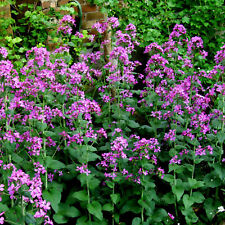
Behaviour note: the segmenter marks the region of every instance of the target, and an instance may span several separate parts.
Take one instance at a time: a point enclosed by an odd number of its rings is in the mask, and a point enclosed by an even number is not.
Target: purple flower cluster
[[[88,176],[91,172],[91,171],[87,169],[87,165],[84,165],[83,163],[83,165],[79,167],[78,165],[76,171],[79,171],[82,175],[83,173],[86,174]]]
[[[72,16],[68,15],[65,15],[59,22],[59,26],[57,32],[58,33],[60,32],[64,34],[68,34],[71,35],[72,33],[72,29],[75,25],[76,27],[75,21]]]
[[[8,54],[8,52],[6,48],[2,47],[0,47],[0,56],[1,54],[4,59],[7,58]]]
[[[35,215],[34,213],[34,218],[39,218],[41,217],[45,219],[45,224],[53,224],[53,223],[50,219],[47,213],[51,208],[50,206],[50,202],[46,202],[46,200],[43,200],[42,193],[42,187],[41,174],[45,174],[46,172],[45,168],[38,162],[34,164],[35,170],[35,176],[32,178],[27,174],[20,169],[17,169],[12,163],[8,164],[2,164],[1,167],[4,171],[11,171],[11,174],[8,178],[8,186],[7,190],[9,195],[11,199],[13,199],[17,200],[18,198],[22,198],[22,199],[26,205],[31,204],[36,210]],[[22,191],[30,193],[31,197],[21,196],[17,193],[20,193],[20,190],[24,190]],[[2,184],[1,186],[1,190],[2,192],[4,187]],[[5,189],[6,191],[6,186]]]
[[[141,163],[143,161],[149,161],[153,165],[157,165],[157,157],[156,155],[160,152],[160,148],[158,140],[154,138],[146,139],[144,138],[140,139],[140,137],[136,135],[130,135],[130,139],[129,143],[128,140],[122,136],[118,136],[111,144],[111,152],[103,153],[102,156],[103,160],[96,165],[103,167],[105,171],[105,177],[114,179],[120,174],[131,181],[140,184],[141,182],[141,177],[154,174],[158,174],[163,179],[164,170],[159,167],[154,170],[144,169]],[[133,148],[128,148],[128,145],[131,140],[135,140],[132,142]],[[122,165],[127,165],[121,168],[121,163],[122,163],[125,159],[126,163]],[[121,132],[120,129],[117,128],[114,132]]]
[[[172,33],[169,35],[169,39],[173,39],[177,37],[178,38],[181,36],[186,34],[186,30],[184,26],[182,25],[176,24],[174,28],[173,29]]]
[[[176,134],[176,130],[174,128],[173,130],[171,129],[170,128],[169,133],[165,133],[164,139],[165,141],[170,140],[171,141],[175,141],[176,137],[175,138]]]
[[[5,212],[4,211],[0,213],[0,224],[4,224],[4,217],[3,216]]]
[[[97,30],[98,32],[98,33],[102,34],[106,32],[109,28],[110,30],[110,25],[112,28],[116,28],[120,25],[119,24],[118,18],[114,17],[109,17],[107,20],[107,22],[96,22],[92,27],[92,28]]]

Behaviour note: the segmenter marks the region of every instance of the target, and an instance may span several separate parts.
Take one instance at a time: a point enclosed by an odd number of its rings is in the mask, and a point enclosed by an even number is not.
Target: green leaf
[[[222,125],[221,124],[221,120],[215,119],[213,119],[212,122],[212,127],[216,129],[221,129]]]
[[[25,17],[30,17],[32,15],[31,11],[26,11],[25,13]]]
[[[160,222],[164,220],[164,218],[168,217],[168,215],[165,209],[159,208],[160,209],[156,209],[153,214],[152,219],[152,220],[156,222]]]
[[[80,201],[88,201],[88,195],[86,191],[85,190],[81,190],[83,191],[80,191],[73,193],[72,197],[73,197],[79,200]]]
[[[98,150],[94,147],[90,145],[88,145],[87,148],[88,151],[92,151],[93,152]]]
[[[203,202],[205,198],[202,193],[198,192],[194,192],[192,196],[194,202],[197,203],[202,203]]]
[[[169,183],[173,183],[174,179],[174,176],[170,174],[165,174],[163,180],[169,182]]]
[[[47,168],[56,169],[56,170],[60,169],[65,168],[65,164],[57,160],[53,160],[50,156],[47,156],[46,159],[46,164]]]
[[[15,44],[21,42],[23,40],[19,37],[15,37],[17,38],[12,39],[12,43]]]
[[[140,127],[139,123],[138,123],[133,120],[128,120],[127,125],[132,128],[136,128]]]
[[[154,133],[154,129],[152,127],[145,125],[144,125],[140,127],[140,129],[145,131],[146,132],[150,133]]]
[[[193,204],[194,203],[192,198],[187,194],[186,193],[183,197],[183,202],[186,209],[190,208]]]
[[[92,177],[91,178],[89,181],[89,186],[90,190],[93,190],[98,187],[101,181],[99,179]]]
[[[103,208],[104,211],[112,211],[113,209],[113,208],[112,204],[108,203],[104,205]]]
[[[114,216],[116,224],[119,224],[120,215],[117,213],[115,213]]]
[[[166,193],[162,198],[162,202],[163,201],[167,204],[174,204],[175,202],[175,200],[174,195],[170,192]]]
[[[87,207],[88,210],[90,214],[91,214],[98,218],[100,221],[103,220],[103,215],[101,210],[102,210],[101,204],[99,202],[95,201],[92,201],[94,202],[88,204]]]
[[[14,153],[14,151],[16,148],[16,143],[15,142],[11,143],[8,141],[7,141],[3,143],[3,147],[6,148],[11,154],[11,152]]]
[[[135,217],[132,221],[132,225],[140,225],[141,223],[141,218],[137,217]]]
[[[29,213],[26,213],[25,220],[28,225],[36,225],[37,223],[34,217],[32,217],[34,216]]]
[[[218,207],[216,207],[214,199],[210,198],[207,198],[204,203],[204,208],[206,212],[206,214],[209,220],[211,221],[214,217],[216,214],[216,210],[214,210]]]
[[[218,142],[222,144],[223,142],[224,144],[225,137],[225,133],[223,131],[219,131],[217,134]]]
[[[10,210],[9,209],[8,206],[0,202],[0,210],[1,212],[6,211]]]
[[[67,150],[68,150],[70,155],[74,158],[81,159],[82,155],[81,157],[81,152],[79,150],[72,148],[74,147],[68,146],[64,149]],[[79,162],[81,161],[83,160],[79,160]]]
[[[7,218],[5,219],[11,221],[12,223],[10,224],[24,224],[25,221],[24,220],[23,215],[22,217],[21,207],[17,206],[12,207],[14,208],[10,208],[10,211],[9,209],[6,213],[5,211],[4,217]]]
[[[217,175],[223,182],[225,178],[225,168],[220,165],[220,163],[214,163],[213,165],[215,172],[216,176]]]
[[[112,189],[114,187],[114,183],[111,181],[107,180],[106,183],[108,187]]]
[[[212,171],[212,172],[205,175],[204,180],[206,187],[213,188],[217,187],[221,185],[221,180],[215,175],[215,171]]]
[[[67,219],[63,216],[60,214],[55,214],[53,217],[54,221],[58,224],[64,224],[68,222],[68,219]]]
[[[194,203],[202,203],[204,200],[205,199],[203,195],[199,192],[195,192],[191,195],[193,196],[190,196],[186,194],[183,197],[183,202],[186,209],[190,208]]]
[[[66,204],[62,203],[61,203],[59,207],[59,211],[58,213],[64,216],[73,218],[76,217],[80,216],[80,211],[76,208],[74,206],[70,206]]]
[[[186,16],[182,18],[182,23],[189,23],[190,19],[190,18]]]
[[[177,180],[177,184],[172,186],[172,192],[176,195],[177,199],[178,202],[181,198],[184,192],[184,187],[181,181],[179,180]]]
[[[58,213],[59,205],[59,204],[61,200],[61,193],[63,189],[63,186],[62,185],[55,182],[54,182],[50,185],[52,186],[48,189],[43,191],[43,197],[45,200],[50,202],[52,207],[56,213],[57,211]]]
[[[131,199],[131,200],[126,201],[126,203],[122,208],[120,211],[120,214],[123,214],[127,212],[132,212],[137,214],[140,213],[140,206],[138,205],[136,200],[135,199]]]
[[[12,156],[12,160],[17,163],[19,164],[20,163],[24,161],[24,159],[17,154],[15,153],[13,153]]]
[[[138,200],[138,204],[147,210],[149,209],[149,205],[147,201],[140,199]]]
[[[118,203],[120,199],[120,195],[118,194],[111,194],[110,197],[113,203],[116,204],[117,204],[117,201]]]
[[[200,181],[195,180],[197,179],[188,178],[188,182],[190,186],[191,189],[196,189],[200,187],[203,187],[205,185],[204,182]]]
[[[95,153],[89,152],[87,152],[83,155],[84,159],[86,159],[87,162],[92,162],[97,160],[95,159],[100,159],[100,156]]]
[[[56,134],[54,132],[50,131],[45,131],[44,134],[46,137],[53,137],[51,138],[56,137]]]
[[[199,146],[200,145],[199,141],[195,138],[193,140],[189,139],[191,138],[185,137],[185,140],[190,144],[195,146]]]
[[[186,209],[182,210],[182,213],[185,217],[185,221],[186,219],[187,224],[192,224],[197,222],[198,221],[198,217],[197,217],[192,208],[185,208]]]
[[[37,121],[36,125],[37,123],[37,127],[38,131],[44,132],[43,131],[47,128],[47,124],[45,123],[43,123],[39,121]]]
[[[87,225],[88,224],[88,220],[87,222],[88,218],[85,216],[81,216],[83,217],[78,218],[76,224],[77,225]]]

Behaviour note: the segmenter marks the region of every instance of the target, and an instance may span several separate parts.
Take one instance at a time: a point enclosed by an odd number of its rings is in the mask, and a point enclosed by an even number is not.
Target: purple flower
[[[163,53],[163,50],[161,46],[154,42],[155,43],[152,43],[149,45],[145,47],[145,49],[144,53],[149,53],[150,52],[157,53],[158,51],[162,53]]]
[[[8,52],[6,48],[2,47],[0,47],[0,56],[1,54],[3,58],[6,58],[8,56]]]
[[[170,128],[169,133],[165,133],[164,139],[165,141],[169,139],[171,141],[175,141],[176,137],[175,138],[176,134],[176,130],[175,129],[171,129]]]
[[[165,174],[164,170],[165,169],[163,169],[159,167],[160,168],[157,168],[158,175],[161,177],[162,180],[164,177],[164,172]]]
[[[4,224],[4,217],[2,216],[5,212],[4,211],[0,213],[0,224]]]
[[[118,27],[120,25],[118,19],[119,18],[113,17],[109,17],[107,20],[108,23],[111,23],[111,26],[114,28]]]
[[[182,35],[186,34],[186,30],[184,26],[182,25],[176,24],[174,28],[173,29],[172,33],[169,35],[169,39],[173,39],[175,37],[180,37]]]
[[[78,171],[82,174],[83,173],[87,175],[88,176],[91,172],[91,171],[87,169],[87,165],[83,164],[81,164],[83,165],[79,167],[78,165],[76,171]]]
[[[170,160],[169,164],[181,164],[181,159],[178,159],[178,156],[176,155]]]
[[[54,174],[48,173],[48,181],[51,182],[52,182],[54,178]]]
[[[225,45],[222,46],[220,51],[217,51],[217,53],[214,58],[216,63],[218,64],[222,63],[225,59]]]
[[[175,217],[170,213],[168,213],[168,215],[173,221]]]
[[[100,129],[96,131],[99,135],[104,136],[106,138],[107,138],[107,134],[105,130],[103,129],[105,128],[100,128]]]
[[[64,16],[59,22],[60,26],[61,25],[64,23],[69,23],[75,25],[75,21],[73,17],[69,15],[64,15]]]
[[[100,34],[103,34],[108,28],[108,24],[106,23],[102,23],[99,22],[95,23],[92,27],[92,28],[97,30]]]
[[[181,135],[186,136],[191,138],[192,141],[195,137],[191,132],[191,129],[187,128],[189,129],[183,131]]]

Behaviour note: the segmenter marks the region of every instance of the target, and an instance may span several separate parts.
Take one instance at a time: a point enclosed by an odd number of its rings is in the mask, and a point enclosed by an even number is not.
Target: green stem
[[[22,194],[21,196],[21,206],[22,220],[24,225],[25,223],[24,224],[25,215],[25,208]]]
[[[191,78],[191,86],[190,93],[189,106],[191,106],[192,97],[193,93],[192,94],[193,86],[193,76],[195,75],[192,75]]]
[[[5,111],[7,111],[7,90],[4,97],[4,99]],[[6,131],[10,130],[9,129],[8,124],[8,117],[6,112]]]
[[[143,225],[144,222],[144,209],[143,205],[142,203],[141,213],[141,219]],[[143,193],[143,188],[142,186],[141,199],[141,200],[143,204],[143,197],[144,191]]]
[[[112,208],[113,206],[112,213],[112,225],[116,224],[115,223],[115,220],[114,215],[115,217],[114,212],[115,206],[112,200]],[[113,181],[113,188],[112,193],[115,194],[115,184]]]
[[[88,176],[87,178],[87,189],[88,199],[88,203],[89,205],[91,201],[90,200],[90,192],[89,187]],[[90,212],[88,212],[89,222],[91,222],[91,217]]]
[[[16,225],[21,225],[19,224],[9,220],[4,220],[6,223]]]
[[[174,204],[176,216],[178,219],[178,214],[177,203],[177,199],[175,194],[174,193],[175,203]],[[174,169],[174,184],[176,187],[176,172]]]
[[[86,177],[87,179],[86,178],[87,184],[87,188],[88,200],[88,204],[92,203],[91,202],[90,195],[89,185],[88,176]],[[87,170],[88,168],[88,145],[86,144],[87,157],[86,160]],[[91,222],[91,216],[90,212],[88,212],[89,222]]]
[[[223,144],[222,142],[220,148],[219,163],[221,163],[221,161],[223,153]],[[223,110],[223,116],[224,116],[225,109],[224,106],[224,94],[222,98],[223,107],[222,112]],[[222,129],[221,127],[222,134],[224,131],[224,119],[223,117],[222,124]]]
[[[193,163],[192,176],[192,181],[194,179],[195,167],[195,145],[194,147],[194,154],[193,158],[194,156]],[[191,187],[190,196],[192,196],[192,192],[193,190]]]
[[[46,166],[45,170],[46,168],[45,179],[45,189],[49,188],[48,187],[48,179],[47,166]],[[46,159],[46,143],[44,138],[43,142],[44,146],[43,145],[44,155],[44,159]]]
[[[110,119],[111,109],[111,104],[109,99],[109,117]]]
[[[65,107],[63,106],[65,106],[63,103],[62,108],[62,112],[65,117]],[[63,127],[66,128],[66,122],[64,118],[63,121]],[[67,141],[65,138],[64,142],[65,148],[67,145]]]
[[[14,201],[15,200],[11,199],[11,206],[13,209],[14,205]],[[11,163],[11,155],[9,155],[9,163]]]
[[[223,151],[223,143],[221,143],[220,147],[219,160],[219,164],[221,164],[221,161],[224,149]],[[219,187],[216,188],[216,194],[215,192],[216,196],[217,201],[219,198]],[[224,106],[224,94],[222,98],[223,107],[222,112],[223,110],[223,116],[224,116],[225,109]],[[224,119],[223,117],[222,124],[221,131],[223,134],[224,130]]]
[[[191,82],[190,95],[189,102],[189,106],[191,106],[192,99],[193,93],[192,94],[193,86],[194,86],[193,83],[193,76],[195,75],[192,75],[191,78]],[[188,120],[187,120],[185,125],[185,129],[187,129],[188,125]]]

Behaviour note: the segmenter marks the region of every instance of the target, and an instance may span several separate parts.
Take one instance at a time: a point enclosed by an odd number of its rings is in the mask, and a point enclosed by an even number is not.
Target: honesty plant
[[[124,31],[118,30],[119,24],[117,18],[109,18],[106,22],[98,23],[93,26],[99,33],[99,39],[112,28],[112,49],[106,61],[103,47],[109,42],[105,39],[99,45],[99,50],[95,52],[83,52],[79,56],[79,60],[73,60],[70,53],[72,47],[64,40],[63,45],[51,52],[43,47],[34,47],[26,53],[26,63],[21,69],[15,68],[13,62],[7,59],[7,50],[1,47],[0,76],[1,81],[0,96],[0,120],[1,170],[2,176],[0,180],[0,223],[19,224],[100,224],[154,224],[195,223],[204,224],[222,220],[223,212],[217,210],[224,202],[224,191],[221,187],[224,183],[224,152],[223,147],[224,137],[224,86],[223,82],[225,53],[223,46],[215,57],[216,65],[208,71],[201,70],[201,65],[205,62],[207,54],[204,50],[201,37],[187,38],[185,28],[181,25],[176,25],[167,42],[160,46],[156,42],[145,47],[144,54],[148,58],[145,70],[140,74],[135,71],[142,64],[131,57],[138,43],[135,39],[137,30],[133,24],[129,24]],[[59,30],[72,39],[70,27],[65,26],[75,23],[72,17],[65,16],[59,24],[65,28]],[[205,78],[210,79],[212,84],[206,83]]]

